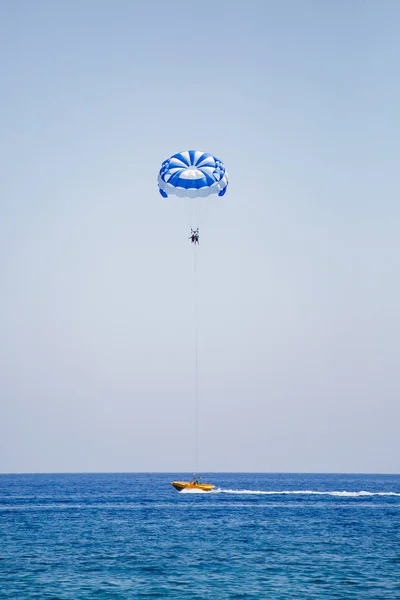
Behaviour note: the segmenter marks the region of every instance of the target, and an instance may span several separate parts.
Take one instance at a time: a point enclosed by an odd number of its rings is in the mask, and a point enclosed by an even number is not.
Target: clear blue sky
[[[201,245],[198,255],[199,312],[200,470],[398,472],[400,449],[399,308],[400,226],[400,4],[396,1],[226,0],[196,4],[177,2],[3,0],[0,4],[0,332],[0,472],[79,471],[189,471],[193,469],[193,382],[192,254],[185,201],[159,197],[156,179],[161,160],[180,150],[196,148],[216,154],[224,161],[231,177],[227,195],[203,204],[200,215]]]

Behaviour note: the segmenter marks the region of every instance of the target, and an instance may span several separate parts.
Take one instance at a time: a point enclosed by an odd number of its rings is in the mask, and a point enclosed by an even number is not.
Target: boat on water
[[[194,481],[188,482],[171,482],[171,485],[179,492],[185,489],[193,490],[210,491],[214,488],[215,488],[215,485],[211,484],[201,483],[199,481],[195,480]]]

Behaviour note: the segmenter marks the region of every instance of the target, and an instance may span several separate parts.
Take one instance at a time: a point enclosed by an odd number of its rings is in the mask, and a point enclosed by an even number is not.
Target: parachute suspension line
[[[192,220],[193,226],[192,224],[192,229],[195,230],[198,228],[198,209],[197,202],[195,198],[193,198],[192,203]]]
[[[195,420],[195,436],[194,459],[194,468],[195,466],[194,474],[196,477],[198,469],[198,402],[199,398],[198,387],[198,318],[197,295],[197,271],[196,248],[196,244],[193,244],[193,271],[194,315],[195,356],[195,362],[194,366],[195,370]]]

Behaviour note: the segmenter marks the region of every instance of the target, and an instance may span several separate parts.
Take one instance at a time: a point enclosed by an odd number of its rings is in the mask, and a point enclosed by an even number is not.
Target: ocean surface
[[[187,474],[92,474],[0,475],[0,600],[66,600],[160,598],[189,599],[330,599],[389,599],[400,599],[400,475],[252,474],[206,474],[202,479],[218,486],[212,493],[177,493],[169,481],[189,479]]]

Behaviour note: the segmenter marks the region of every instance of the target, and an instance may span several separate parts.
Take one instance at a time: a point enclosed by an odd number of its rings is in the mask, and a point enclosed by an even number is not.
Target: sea
[[[400,475],[226,473],[206,473],[201,480],[217,485],[213,492],[178,493],[169,483],[175,480],[188,480],[188,473],[116,473],[110,474],[36,474],[0,475],[0,600],[124,600],[141,598],[206,599],[265,599],[400,600]]]

